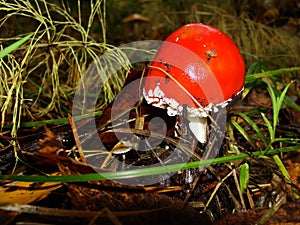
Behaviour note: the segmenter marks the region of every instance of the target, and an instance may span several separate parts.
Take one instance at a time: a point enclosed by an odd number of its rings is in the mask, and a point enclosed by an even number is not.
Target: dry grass
[[[288,32],[279,26],[270,26],[270,24],[262,19],[259,21],[252,17],[262,17],[263,15],[253,15],[253,13],[262,13],[263,9],[257,12],[252,7],[255,2],[242,0],[238,1],[198,1],[208,3],[197,3],[189,0],[172,2],[148,1],[140,0],[141,8],[141,13],[150,19],[150,23],[145,25],[141,25],[141,36],[145,36],[150,39],[162,39],[179,27],[184,24],[192,22],[202,22],[216,27],[228,34],[237,44],[243,53],[246,61],[248,65],[259,60],[270,63],[277,68],[291,66],[296,66],[300,64],[300,37],[294,34]]]
[[[7,122],[13,123],[12,135],[16,135],[22,116],[30,116],[34,119],[42,117],[50,118],[62,116],[69,112],[72,97],[79,81],[82,77],[90,63],[94,61],[106,51],[115,47],[106,43],[105,26],[105,0],[90,4],[87,12],[82,12],[81,0],[78,0],[73,6],[50,3],[43,0],[29,1],[0,1],[0,12],[5,15],[0,21],[0,28],[8,32],[26,31],[30,32],[34,31],[33,39],[17,51],[0,61],[0,90],[1,128]],[[98,106],[112,100],[122,85],[125,75],[125,71],[119,71],[118,76],[114,77],[115,81],[104,86],[104,95]],[[111,60],[127,65],[125,56],[117,51],[112,51]],[[2,37],[0,41],[6,45],[11,42],[19,39],[24,35],[20,35],[10,39]],[[106,74],[101,72],[94,79],[106,80]],[[88,15],[85,19],[81,18],[82,14]],[[11,119],[7,119],[7,115],[12,115]]]
[[[224,9],[208,5],[196,5],[193,12],[195,20],[199,22],[201,21],[215,26],[226,33],[231,36],[243,52],[245,59],[248,63],[259,60],[266,61],[273,61],[273,64],[279,63],[277,65],[286,66],[299,65],[300,51],[300,46],[299,37],[290,34],[283,30],[284,29],[275,28],[256,22],[249,18],[245,13],[238,16],[229,13]]]

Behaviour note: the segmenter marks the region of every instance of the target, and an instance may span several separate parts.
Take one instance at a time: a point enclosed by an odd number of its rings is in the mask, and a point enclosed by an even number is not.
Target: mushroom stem
[[[199,142],[203,144],[206,143],[207,139],[207,117],[189,117],[189,127],[192,132]]]

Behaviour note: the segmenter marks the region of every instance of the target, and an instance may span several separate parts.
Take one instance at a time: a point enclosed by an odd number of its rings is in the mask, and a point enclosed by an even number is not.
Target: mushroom
[[[204,144],[207,140],[207,118],[212,110],[218,110],[218,107],[225,107],[236,96],[243,90],[245,77],[245,63],[237,46],[227,35],[216,28],[211,26],[198,23],[191,23],[183,26],[168,36],[161,46],[149,68],[148,72],[145,77],[143,92],[144,97],[148,104],[162,108],[166,108],[169,116],[182,115],[186,111],[189,128],[198,140],[200,142]]]

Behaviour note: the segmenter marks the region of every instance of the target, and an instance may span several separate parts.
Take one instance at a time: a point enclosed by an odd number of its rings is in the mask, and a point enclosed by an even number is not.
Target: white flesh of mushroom
[[[206,129],[207,131],[207,117],[190,117],[189,120],[189,127],[192,132],[195,136],[199,142],[203,144],[206,143],[207,139],[207,134]]]
[[[200,143],[205,144],[207,140],[207,117],[211,111],[217,112],[218,107],[225,108],[232,99],[229,99],[225,101],[218,104],[213,105],[212,102],[205,107],[201,108],[187,107],[187,114],[189,122],[189,128]],[[147,93],[144,88],[143,94],[148,104],[151,104],[156,107],[162,108],[166,108],[169,116],[182,115],[183,106],[178,103],[174,98],[168,98],[165,94],[161,89],[158,82],[154,90],[149,89]],[[243,90],[243,89],[235,95],[236,96],[240,94]]]
[[[207,117],[208,113],[211,111],[212,105],[213,104],[211,104],[206,107],[197,109],[188,107],[187,110],[188,117],[189,121],[189,127],[199,142],[204,143],[205,143],[207,139],[206,135]],[[183,107],[173,98],[167,98],[164,93],[160,88],[158,83],[154,90],[150,90],[146,93],[144,89],[144,94],[145,100],[149,103],[147,104],[152,104],[153,106],[161,108],[166,108],[169,116],[182,115]]]

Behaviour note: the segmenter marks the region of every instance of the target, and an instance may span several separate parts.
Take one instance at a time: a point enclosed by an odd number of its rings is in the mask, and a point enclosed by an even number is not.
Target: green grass
[[[224,163],[231,163],[235,161],[240,160],[248,159],[251,157],[245,153],[239,154],[226,156],[213,159],[204,160],[184,163],[167,165],[163,166],[143,168],[128,170],[113,172],[108,172],[88,174],[72,175],[60,175],[56,176],[50,175],[0,175],[0,179],[6,180],[10,180],[32,182],[79,182],[101,180],[129,179],[146,176],[153,175],[168,173],[176,172],[179,170],[184,170],[188,169],[197,168]],[[293,151],[298,150],[299,146],[293,146],[289,147],[281,148],[271,150],[265,155],[275,155],[280,153],[284,153]],[[253,156],[259,157],[261,154],[260,150],[257,152],[252,152]]]
[[[296,150],[300,149],[300,140],[297,136],[277,137],[277,127],[279,122],[280,110],[286,105],[288,105],[300,112],[299,106],[294,103],[287,95],[288,90],[295,81],[292,81],[284,86],[283,90],[279,91],[276,87],[277,80],[274,76],[292,73],[300,71],[299,66],[294,68],[286,68],[273,71],[267,71],[255,74],[248,75],[246,78],[246,88],[251,89],[255,88],[255,83],[252,81],[262,81],[265,85],[268,91],[271,101],[272,119],[267,118],[264,112],[257,111],[257,115],[261,118],[264,124],[259,123],[268,129],[268,135],[256,124],[257,116],[254,120],[250,118],[254,115],[248,116],[246,112],[237,112],[236,115],[244,120],[252,129],[257,135],[252,134],[241,125],[233,118],[231,118],[230,123],[249,144],[253,149],[257,149],[256,142],[261,142],[265,147],[258,150],[262,153],[258,157],[267,157],[268,151],[281,148],[277,146],[294,146]],[[245,164],[243,164],[240,170],[240,184],[242,192],[244,192],[249,179],[248,172],[249,174],[249,167],[245,169]],[[290,176],[281,159],[281,154],[276,154],[272,156],[275,163],[276,163],[282,174],[287,180],[290,180]]]

